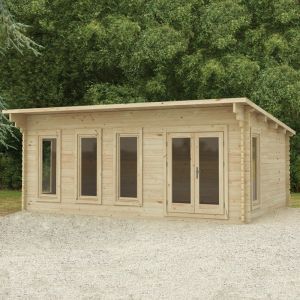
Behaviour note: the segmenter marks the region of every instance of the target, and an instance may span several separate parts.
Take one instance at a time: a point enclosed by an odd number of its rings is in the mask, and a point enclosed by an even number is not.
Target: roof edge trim
[[[14,115],[18,115],[23,114],[23,115],[46,114],[57,114],[68,113],[83,112],[85,113],[90,112],[113,111],[148,110],[158,109],[177,108],[197,107],[206,106],[228,105],[238,103],[250,106],[258,112],[264,115],[269,119],[278,124],[278,125],[294,135],[297,133],[291,128],[263,109],[254,103],[246,97],[240,98],[223,98],[217,99],[195,100],[170,101],[156,102],[129,103],[125,104],[114,104],[94,105],[78,106],[56,107],[39,108],[17,109],[11,109],[1,111],[5,114]]]

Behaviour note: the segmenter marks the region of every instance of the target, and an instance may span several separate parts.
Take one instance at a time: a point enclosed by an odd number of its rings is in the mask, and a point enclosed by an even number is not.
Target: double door
[[[168,208],[169,212],[193,213],[214,214],[224,214],[224,132],[203,132],[201,133],[168,133]]]

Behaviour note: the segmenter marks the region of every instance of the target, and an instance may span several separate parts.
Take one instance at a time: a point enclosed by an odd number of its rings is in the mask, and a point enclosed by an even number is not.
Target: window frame
[[[143,156],[142,148],[143,142],[143,134],[142,129],[133,129],[127,128],[129,129],[116,129],[114,132],[114,170],[113,174],[114,182],[114,205],[135,206],[143,206],[142,194],[143,194],[142,190],[143,174],[142,170]],[[120,137],[137,137],[137,198],[127,197],[120,197]]]
[[[254,210],[260,208],[261,200],[261,193],[260,195],[261,189],[261,181],[260,158],[261,154],[260,149],[261,149],[260,140],[260,135],[259,131],[254,131],[252,130],[250,137],[250,194],[251,206],[252,210]],[[254,194],[253,189],[253,138],[256,138],[256,148],[257,146],[256,153],[257,157],[256,158],[257,183],[257,199],[253,198]]]
[[[76,185],[75,194],[75,203],[80,204],[102,204],[102,129],[79,129],[75,131],[75,140],[76,138],[75,147],[75,155],[76,159],[75,170],[76,177],[75,181]],[[81,138],[96,138],[97,142],[97,180],[96,178],[97,186],[97,196],[87,196],[81,195]]]
[[[57,203],[61,201],[61,195],[60,191],[61,183],[61,130],[53,130],[51,131],[39,131],[38,134],[38,202],[52,202]],[[43,170],[42,172],[43,164],[42,160],[43,158],[43,141],[48,139],[56,139],[56,194],[44,194],[42,191],[42,184],[43,178],[42,179]]]

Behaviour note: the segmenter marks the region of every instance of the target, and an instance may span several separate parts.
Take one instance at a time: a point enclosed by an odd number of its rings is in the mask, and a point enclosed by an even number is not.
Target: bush
[[[20,189],[22,184],[22,166],[20,162],[15,158],[7,154],[0,153],[0,189]]]
[[[5,145],[0,145],[0,189],[20,189],[22,184],[22,141],[22,137],[18,129],[14,128],[14,136],[10,135],[7,135],[4,143],[11,146],[7,148]]]

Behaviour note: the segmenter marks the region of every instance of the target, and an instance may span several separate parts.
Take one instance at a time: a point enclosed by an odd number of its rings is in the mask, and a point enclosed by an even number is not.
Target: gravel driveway
[[[0,218],[0,299],[173,299],[300,299],[300,209],[289,208],[280,210],[251,224],[245,225],[222,224],[214,221],[182,221],[147,219],[148,220],[55,215],[30,213],[18,213]]]

